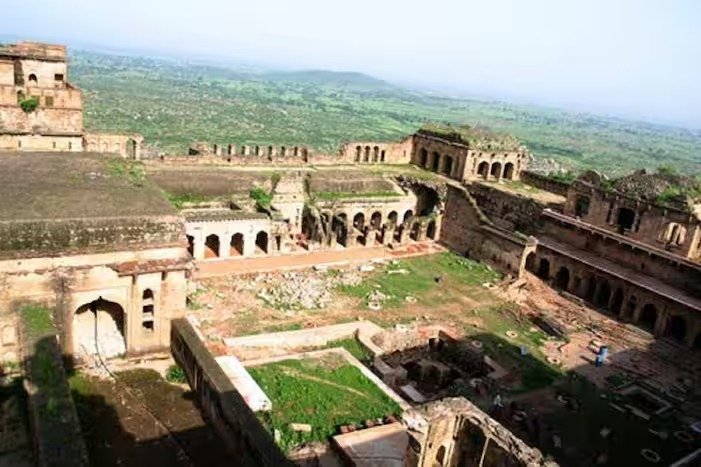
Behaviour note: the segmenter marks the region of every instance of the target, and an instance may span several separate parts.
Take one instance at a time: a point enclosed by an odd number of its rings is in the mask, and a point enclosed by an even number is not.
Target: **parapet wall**
[[[566,197],[570,184],[565,182],[553,179],[545,175],[530,171],[526,170],[521,172],[520,177],[521,181],[529,185]]]
[[[59,255],[77,252],[93,252],[138,249],[143,247],[176,245],[185,240],[182,222],[176,217],[133,217],[128,218],[72,219],[51,221],[47,220],[27,221],[0,221],[0,259],[36,257]]]
[[[279,449],[270,433],[264,429],[260,422],[211,354],[204,345],[197,332],[185,318],[172,321],[171,336],[171,351],[176,361],[183,368],[191,388],[193,388],[203,415],[210,423],[232,456],[232,462],[239,466],[255,466],[259,467],[276,466],[284,467],[293,465]]]

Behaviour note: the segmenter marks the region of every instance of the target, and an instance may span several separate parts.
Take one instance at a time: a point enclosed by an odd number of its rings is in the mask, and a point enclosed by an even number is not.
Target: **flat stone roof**
[[[138,183],[120,168],[120,164],[126,163],[123,159],[99,153],[57,152],[16,152],[0,153],[0,221],[17,220],[33,220],[150,216],[176,216],[177,212],[161,192],[151,182]]]
[[[0,153],[0,258],[24,258],[126,250],[179,245],[184,242],[183,222],[174,208],[157,187],[143,177],[135,163],[103,154],[46,152],[26,153]]]

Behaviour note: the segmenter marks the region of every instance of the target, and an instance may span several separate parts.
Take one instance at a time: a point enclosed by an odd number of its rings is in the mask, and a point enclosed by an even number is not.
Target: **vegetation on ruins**
[[[166,381],[173,383],[178,383],[182,384],[187,383],[187,380],[184,371],[178,364],[169,366],[166,372]]]
[[[38,96],[34,96],[26,97],[22,96],[19,101],[19,104],[22,110],[26,113],[30,113],[34,111],[38,108],[40,101]]]
[[[351,286],[339,286],[339,292],[364,300],[376,290],[387,296],[382,303],[382,307],[401,307],[406,305],[406,296],[416,297],[418,303],[439,305],[452,301],[463,292],[465,287],[476,286],[498,279],[501,275],[488,266],[469,259],[463,258],[451,251],[438,254],[398,261],[389,265],[385,271],[379,271],[357,285]],[[436,281],[436,277],[441,277],[440,283]]]
[[[263,209],[269,209],[272,199],[272,192],[268,192],[262,188],[256,187],[250,190],[249,194],[252,199],[256,202],[257,206]]]
[[[332,201],[345,199],[362,198],[374,198],[395,197],[402,196],[394,191],[373,191],[371,192],[319,192],[315,193],[316,198],[321,201]]]
[[[109,172],[112,176],[124,178],[136,186],[143,186],[146,177],[143,166],[140,162],[121,158],[114,158],[109,160],[108,167]]]
[[[277,429],[280,433],[280,446],[286,450],[302,443],[314,441],[324,441],[336,434],[339,426],[350,424],[355,425],[368,420],[373,420],[391,415],[398,416],[401,412],[400,407],[384,393],[357,368],[336,357],[329,356],[320,360],[289,360],[247,368],[252,377],[257,381],[272,403],[272,411],[257,413],[262,422],[272,430]],[[310,433],[291,430],[290,423],[309,424],[313,428]]]
[[[499,134],[485,127],[477,127],[465,124],[454,125],[450,123],[440,123],[432,122],[423,125],[419,130],[419,133],[437,137],[458,143],[467,145],[471,148],[488,151],[489,150],[518,151],[521,144],[518,140],[511,135],[507,134]]]
[[[697,131],[538,107],[439,96],[413,92],[361,74],[322,72],[280,72],[187,65],[172,61],[139,57],[126,57],[77,52],[71,57],[72,76],[85,93],[85,121],[88,129],[142,133],[149,142],[168,152],[183,153],[191,141],[208,141],[223,144],[303,144],[318,151],[336,153],[340,142],[358,140],[395,140],[415,131],[427,121],[449,122],[457,126],[465,123],[491,128],[494,132],[511,134],[540,158],[554,159],[571,168],[592,168],[620,174],[642,166],[652,168],[664,161],[686,171],[701,171],[701,132]]]

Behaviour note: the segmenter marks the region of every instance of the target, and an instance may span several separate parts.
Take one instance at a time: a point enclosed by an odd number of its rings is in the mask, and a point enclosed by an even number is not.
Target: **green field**
[[[284,449],[289,449],[301,443],[313,441],[325,441],[331,436],[337,434],[339,425],[358,424],[370,419],[384,418],[389,415],[400,415],[401,408],[355,367],[338,358],[332,356],[319,360],[287,360],[247,369],[273,403],[273,410],[269,413],[259,413],[262,422],[270,428],[279,430],[281,435],[280,444]],[[313,428],[310,433],[293,431],[290,427],[290,423],[310,424]]]
[[[493,300],[492,294],[480,286],[485,283],[495,281],[501,275],[484,264],[461,257],[451,251],[438,254],[413,258],[399,261],[379,270],[356,286],[340,286],[339,292],[359,299],[363,307],[368,296],[375,291],[380,292],[387,297],[382,302],[383,308],[397,308],[405,306],[407,295],[416,298],[416,304],[430,306],[441,305],[460,301],[466,296],[476,299]]]
[[[701,131],[683,129],[531,106],[444,97],[407,90],[358,73],[308,72],[278,72],[184,64],[176,61],[75,52],[71,58],[72,80],[85,91],[85,124],[91,130],[140,132],[148,142],[168,152],[183,153],[189,143],[200,140],[223,144],[234,143],[289,145],[303,144],[318,150],[335,152],[341,142],[349,140],[394,140],[416,130],[428,121],[485,126],[497,131],[511,133],[528,146],[532,153],[542,158],[553,158],[572,168],[597,168],[613,174],[641,167],[655,168],[660,165],[673,165],[686,172],[701,172]]]

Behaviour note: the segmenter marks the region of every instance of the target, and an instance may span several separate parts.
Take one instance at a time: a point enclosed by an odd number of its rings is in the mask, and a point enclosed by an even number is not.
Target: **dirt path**
[[[446,249],[432,242],[424,243],[414,243],[392,250],[385,247],[361,247],[339,250],[292,254],[287,255],[246,258],[238,258],[215,261],[198,262],[194,278],[198,279],[233,274],[240,274],[256,272],[267,272],[311,267],[317,265],[326,265],[340,263],[366,262],[375,259],[394,259],[436,253]]]

